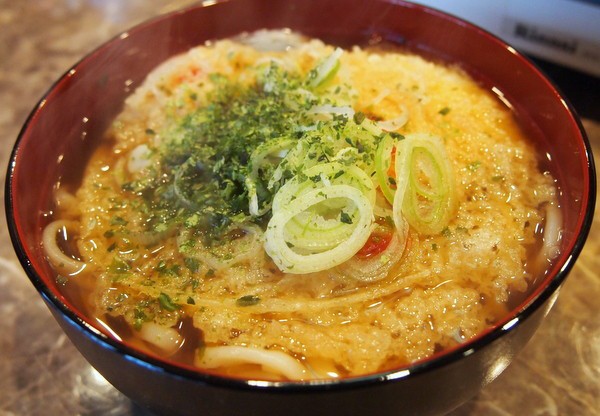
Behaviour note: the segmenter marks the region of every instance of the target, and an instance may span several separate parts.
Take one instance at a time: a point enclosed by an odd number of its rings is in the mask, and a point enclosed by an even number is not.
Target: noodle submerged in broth
[[[43,244],[67,291],[78,292],[90,313],[136,346],[203,368],[236,377],[297,380],[354,376],[406,365],[471,339],[504,315],[511,295],[525,292],[556,254],[561,223],[553,177],[538,170],[535,153],[513,120],[511,113],[459,69],[433,63],[411,54],[354,47],[347,51],[285,32],[262,32],[200,46],[170,60],[155,69],[128,100],[85,170],[81,186],[71,194],[61,187],[56,195],[59,214],[45,231]]]

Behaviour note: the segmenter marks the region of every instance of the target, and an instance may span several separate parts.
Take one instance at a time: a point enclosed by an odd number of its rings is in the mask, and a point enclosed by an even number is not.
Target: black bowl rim
[[[29,126],[48,98],[61,82],[82,64],[104,49],[123,38],[124,34],[130,36],[137,31],[182,13],[236,0],[217,0],[186,7],[148,19],[114,36],[85,55],[50,86],[28,116],[18,136],[10,156],[5,183],[5,208],[9,234],[17,256],[28,277],[49,307],[53,307],[73,326],[95,343],[106,349],[111,349],[128,359],[152,370],[210,385],[247,390],[268,390],[272,392],[314,392],[367,387],[385,381],[396,382],[408,377],[414,377],[449,365],[482,349],[504,335],[513,331],[540,308],[562,285],[582,250],[592,225],[596,198],[596,181],[595,166],[590,142],[575,109],[558,88],[535,63],[492,33],[454,15],[431,7],[399,0],[377,0],[392,5],[418,9],[425,13],[434,14],[468,28],[509,50],[553,89],[563,102],[579,130],[585,150],[583,157],[587,160],[587,173],[590,177],[584,216],[580,218],[581,228],[567,259],[553,278],[526,301],[522,303],[496,325],[462,345],[451,350],[400,368],[348,378],[301,381],[269,381],[240,379],[180,366],[164,361],[131,347],[108,336],[83,319],[61,301],[59,297],[45,284],[32,265],[21,242],[13,214],[13,201],[12,184],[21,142]]]

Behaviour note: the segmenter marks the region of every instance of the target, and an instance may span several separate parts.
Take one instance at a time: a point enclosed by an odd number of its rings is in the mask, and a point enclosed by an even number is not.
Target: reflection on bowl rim
[[[579,213],[577,223],[580,230],[563,262],[556,262],[548,274],[529,295],[498,322],[464,343],[434,354],[424,359],[394,369],[351,377],[298,381],[264,381],[223,376],[218,373],[175,362],[141,350],[111,337],[90,323],[92,319],[84,320],[84,314],[75,312],[44,282],[33,266],[19,237],[18,226],[13,215],[13,201],[15,197],[12,191],[13,177],[17,164],[17,158],[21,141],[29,126],[52,92],[60,88],[66,79],[93,55],[149,26],[191,10],[229,1],[225,0],[216,0],[185,8],[158,16],[140,23],[105,42],[86,55],[70,68],[49,88],[29,115],[20,132],[11,154],[5,186],[5,204],[9,233],[20,262],[32,282],[47,304],[68,318],[68,322],[104,348],[112,349],[140,365],[200,382],[241,389],[266,388],[274,387],[282,391],[303,391],[343,389],[372,385],[386,380],[395,380],[428,372],[448,365],[474,353],[519,326],[551,297],[550,307],[558,295],[558,290],[573,266],[582,249],[592,224],[596,194],[596,179],[591,147],[584,129],[573,108],[552,82],[545,77],[535,64],[494,35],[457,17],[415,3],[409,6],[433,13],[439,13],[446,18],[480,33],[507,49],[540,78],[545,79],[561,98],[581,134],[585,151],[581,158],[587,160],[587,170],[589,177],[589,194],[583,194],[585,215]]]

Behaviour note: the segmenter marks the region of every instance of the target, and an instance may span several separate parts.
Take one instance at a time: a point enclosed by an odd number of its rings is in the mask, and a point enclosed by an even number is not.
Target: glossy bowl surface
[[[485,31],[456,18],[418,5],[390,0],[231,0],[208,2],[152,20],[114,38],[84,58],[55,83],[32,112],[16,141],[8,170],[6,189],[6,209],[12,242],[23,266],[55,317],[78,349],[113,385],[140,404],[162,414],[368,414],[441,414],[461,404],[501,373],[529,339],[551,307],[562,284],[582,248],[591,225],[596,191],[594,167],[589,143],[573,109],[550,82],[521,54]],[[223,38],[263,28],[287,28],[343,46],[383,42],[396,44],[437,60],[459,65],[512,109],[540,153],[543,165],[552,171],[560,186],[564,226],[560,255],[549,273],[532,293],[496,326],[461,346],[405,368],[341,381],[298,382],[260,382],[223,378],[169,362],[118,342],[103,328],[80,312],[58,289],[55,276],[40,247],[41,234],[52,210],[51,195],[56,180],[69,180],[71,166],[81,166],[112,119],[121,111],[123,101],[154,67],[166,59],[210,39]]]

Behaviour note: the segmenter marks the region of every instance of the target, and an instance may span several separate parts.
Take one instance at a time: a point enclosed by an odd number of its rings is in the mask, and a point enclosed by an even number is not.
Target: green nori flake
[[[472,172],[474,172],[480,167],[481,163],[480,161],[473,161],[467,165],[467,168]]]
[[[260,301],[260,297],[253,295],[246,295],[236,300],[236,305],[242,307],[252,306],[258,304]]]
[[[352,218],[346,212],[342,211],[340,214],[340,220],[342,223],[351,224],[353,223]]]
[[[353,118],[355,123],[359,125],[363,122],[366,117],[365,114],[359,111],[355,113]]]
[[[184,258],[184,264],[188,270],[189,270],[193,273],[195,273],[199,270],[200,264],[200,263],[197,259],[189,257],[185,257],[187,258]]]
[[[127,263],[119,258],[115,257],[108,268],[110,272],[118,274],[123,274],[128,272],[131,268],[131,266]]]
[[[136,330],[140,330],[143,323],[148,320],[147,316],[140,306],[139,306],[134,309],[134,327]]]
[[[458,226],[457,228],[456,226],[456,231],[461,233],[469,235],[469,231],[466,227]]]
[[[58,274],[56,277],[56,283],[59,285],[63,286],[67,284],[68,282],[68,277],[61,274]]]
[[[406,138],[403,135],[396,132],[389,132],[390,137],[391,137],[396,140],[403,140]]]
[[[180,305],[178,305],[172,301],[170,297],[165,293],[161,292],[158,298],[159,303],[162,309],[172,312],[178,309]]]
[[[115,225],[124,226],[128,224],[128,221],[119,216],[113,216],[110,221],[110,225]]]

